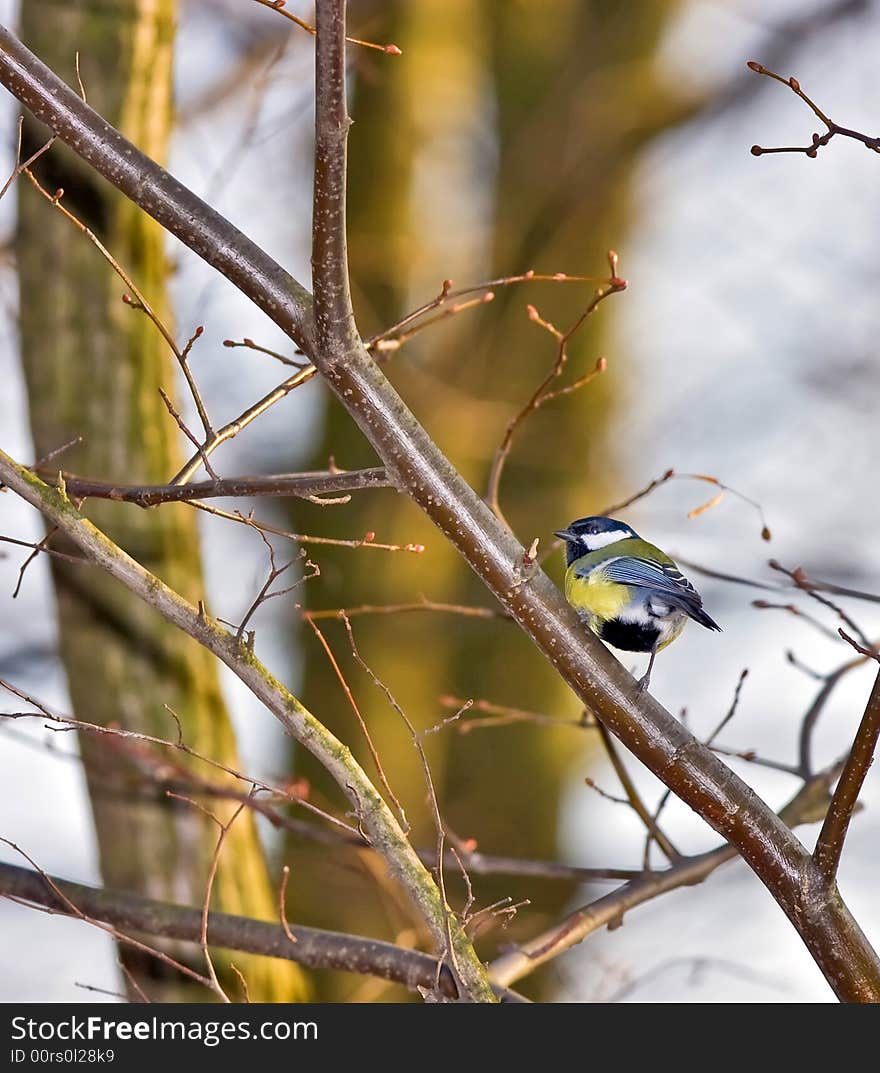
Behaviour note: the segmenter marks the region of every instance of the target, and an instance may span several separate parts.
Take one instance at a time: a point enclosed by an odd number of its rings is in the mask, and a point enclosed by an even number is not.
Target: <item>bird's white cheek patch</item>
[[[624,539],[629,539],[633,534],[629,531],[612,531],[604,533],[591,534],[580,538],[589,551],[595,551]]]

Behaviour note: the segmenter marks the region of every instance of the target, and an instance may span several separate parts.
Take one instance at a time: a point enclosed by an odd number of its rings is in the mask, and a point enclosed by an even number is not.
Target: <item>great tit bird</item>
[[[579,519],[554,534],[566,542],[565,597],[593,633],[614,647],[626,651],[650,653],[649,669],[639,683],[643,691],[648,687],[656,653],[677,639],[689,617],[710,630],[720,631],[721,627],[704,611],[701,598],[693,586],[681,573],[672,559],[653,545],[643,540],[625,522],[597,516]]]

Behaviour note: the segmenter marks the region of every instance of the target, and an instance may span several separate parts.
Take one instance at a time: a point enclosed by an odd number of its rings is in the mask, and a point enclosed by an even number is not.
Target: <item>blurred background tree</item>
[[[149,317],[122,304],[123,282],[80,232],[22,178],[16,248],[22,294],[41,294],[42,301],[21,303],[21,344],[36,455],[44,456],[77,435],[82,440],[58,459],[58,467],[110,480],[151,483],[167,481],[182,464],[179,433],[159,394],[160,387],[173,397],[177,362]],[[165,703],[178,714],[186,744],[224,764],[238,765],[234,732],[220,691],[216,665],[204,649],[177,633],[105,575],[52,558],[61,647],[74,713],[87,720],[172,739],[176,733]],[[173,119],[171,88],[175,10],[174,1],[28,0],[21,12],[21,36],[38,55],[75,85],[75,49],[88,101],[155,160],[165,161]],[[191,804],[168,799],[161,782],[142,778],[137,760],[93,734],[79,738],[106,885],[182,904],[201,905],[219,830]],[[134,279],[164,324],[172,327],[163,230],[57,143],[33,168],[49,193],[64,189],[63,204],[97,235]],[[138,559],[194,603],[204,596],[195,513],[182,505],[150,512],[99,500],[85,505],[90,518]],[[216,882],[214,905],[231,912],[275,920],[276,900],[252,815],[245,813],[232,828]],[[305,996],[303,974],[291,962],[236,956],[254,1001],[288,1001]],[[206,999],[206,993],[150,957],[122,945],[119,956],[138,987],[154,1000]],[[23,160],[45,142],[47,131],[27,118],[22,139]],[[222,982],[236,994],[240,985],[221,959],[218,964]],[[207,802],[219,817],[229,820],[234,804]],[[200,961],[192,948],[174,947],[175,957]],[[216,782],[216,772],[201,764],[196,769]]]

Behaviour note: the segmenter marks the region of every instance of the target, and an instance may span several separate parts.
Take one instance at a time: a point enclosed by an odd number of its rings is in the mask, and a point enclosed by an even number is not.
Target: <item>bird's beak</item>
[[[569,529],[563,529],[561,530],[554,531],[554,535],[559,538],[565,540],[570,540],[575,539]]]

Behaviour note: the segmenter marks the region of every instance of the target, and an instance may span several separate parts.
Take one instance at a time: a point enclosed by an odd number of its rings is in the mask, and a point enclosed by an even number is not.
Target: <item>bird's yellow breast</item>
[[[569,603],[576,609],[601,622],[616,618],[630,601],[630,592],[628,586],[608,580],[604,577],[601,570],[597,570],[586,576],[579,576],[571,566],[565,575],[565,596]]]

